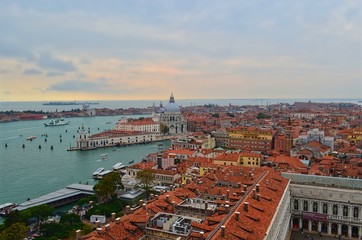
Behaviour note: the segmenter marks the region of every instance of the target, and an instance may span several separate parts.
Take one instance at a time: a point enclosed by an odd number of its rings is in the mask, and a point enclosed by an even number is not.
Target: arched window
[[[323,206],[323,213],[326,214],[328,213],[328,207],[327,203],[324,203]]]
[[[313,202],[313,212],[318,212],[318,203],[317,202]]]
[[[304,211],[308,211],[308,201],[304,201],[303,204],[303,209]]]
[[[353,210],[353,217],[358,218],[359,216],[359,207],[354,207]]]
[[[294,209],[297,210],[299,209],[299,201],[298,200],[294,200]]]
[[[343,216],[348,216],[348,206],[343,206]]]
[[[333,215],[338,215],[338,207],[335,203],[333,206]]]

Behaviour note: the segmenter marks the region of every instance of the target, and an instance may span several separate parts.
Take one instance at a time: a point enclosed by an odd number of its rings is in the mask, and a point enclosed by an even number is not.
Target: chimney
[[[221,236],[224,237],[225,237],[225,227],[226,229],[225,225],[222,225],[221,228]]]
[[[221,188],[218,188],[218,195],[221,195]]]
[[[195,190],[195,191],[197,195],[200,195],[200,192],[198,188]]]
[[[236,192],[234,192],[233,195],[235,198],[237,196]]]
[[[81,230],[76,230],[76,240],[80,240],[81,236]]]
[[[204,192],[205,193],[207,194],[208,192],[208,187],[205,187]]]
[[[240,217],[240,212],[235,212],[235,215],[236,221],[239,221]]]
[[[252,198],[255,199],[256,199],[256,190],[254,188],[252,191],[253,193]]]
[[[256,184],[256,191],[259,192],[260,192],[260,184]]]
[[[244,202],[244,211],[248,212],[248,207],[249,203],[248,202]]]
[[[146,209],[146,203],[143,203],[142,206],[143,209]]]
[[[158,199],[159,195],[155,195],[155,198]]]
[[[207,211],[208,207],[208,202],[205,202],[205,211]]]
[[[201,230],[200,235],[201,240],[202,240],[206,239],[204,237],[204,232],[202,231]]]
[[[249,171],[249,177],[251,177],[252,173],[253,172]]]
[[[111,215],[111,221],[114,222],[116,217],[116,213],[113,212]]]
[[[110,230],[110,224],[106,224],[105,226],[105,230],[108,231]]]
[[[244,190],[246,193],[247,189],[247,185],[244,185]]]
[[[230,190],[227,190],[226,193],[226,197],[228,200],[229,196]]]
[[[144,202],[142,199],[140,200],[139,201],[139,205],[141,208]]]
[[[230,206],[231,205],[227,204],[225,206],[225,211],[228,212],[229,212],[229,208]]]
[[[150,194],[150,199],[154,199],[154,194]]]
[[[176,202],[174,201],[172,201],[172,213],[175,213],[176,209]]]
[[[257,194],[257,201],[260,201],[261,195],[259,194]]]
[[[130,214],[131,210],[130,211],[130,206],[128,204],[126,207],[126,215]]]
[[[166,202],[170,202],[170,195],[166,195]]]
[[[96,232],[100,234],[101,232],[102,234],[102,228],[98,228],[100,227],[96,228]]]
[[[238,182],[237,184],[239,189],[240,188],[241,188],[242,185],[241,182]]]
[[[266,184],[269,185],[269,179],[266,179]]]
[[[101,227],[101,224],[99,220],[98,220],[95,222],[98,228]]]
[[[241,194],[242,196],[245,195],[245,191],[241,191]]]
[[[166,192],[162,189],[160,192],[160,196],[161,195]]]
[[[116,224],[119,224],[120,222],[120,217],[119,217],[117,218],[116,218],[115,222],[116,220]]]
[[[251,180],[254,180],[254,174],[251,174]]]

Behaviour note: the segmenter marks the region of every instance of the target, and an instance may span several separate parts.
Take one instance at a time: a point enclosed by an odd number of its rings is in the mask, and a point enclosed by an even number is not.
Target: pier
[[[89,195],[94,195],[93,185],[77,184],[72,184],[64,188],[56,191],[27,201],[18,205],[15,209],[21,211],[26,209],[32,207],[44,204],[47,204],[52,207],[57,207],[71,203]]]

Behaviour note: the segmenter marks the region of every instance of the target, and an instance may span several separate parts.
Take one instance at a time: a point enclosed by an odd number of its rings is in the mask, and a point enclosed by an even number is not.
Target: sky
[[[281,0],[277,1],[263,0],[198,0],[192,1],[178,0],[111,0],[107,1],[63,0],[45,1],[35,0],[14,1],[0,0],[0,101],[110,100],[166,99],[172,91],[177,99],[319,98],[362,98],[362,2],[351,0],[303,0],[299,1]]]

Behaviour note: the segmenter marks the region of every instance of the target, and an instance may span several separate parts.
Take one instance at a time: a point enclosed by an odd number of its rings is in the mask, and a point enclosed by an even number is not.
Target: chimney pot
[[[150,194],[150,199],[154,199],[154,194]]]
[[[130,206],[128,204],[126,207],[126,214],[130,214],[131,210],[130,211]]]
[[[99,220],[98,220],[95,222],[98,228],[99,226],[100,228],[101,224]]]
[[[143,203],[142,206],[143,209],[146,209],[146,203]]]
[[[221,188],[218,188],[218,195],[221,195]]]
[[[166,195],[166,201],[169,202],[170,200],[170,195]]]
[[[223,224],[221,227],[221,236],[224,237],[225,237],[225,228],[226,228]]]
[[[96,228],[97,233],[102,233],[102,228],[98,228],[100,227]]]
[[[114,222],[115,221],[116,213],[113,212],[111,215],[111,221]]]
[[[117,218],[116,218],[115,222],[116,220],[116,224],[119,224],[120,222],[120,217],[119,217]]]
[[[244,190],[246,193],[247,189],[247,185],[244,185]]]
[[[244,202],[244,209],[247,213],[248,211],[248,207],[249,203],[248,202]]]
[[[239,221],[240,217],[240,212],[235,212],[236,221]]]
[[[260,184],[256,184],[256,191],[259,192],[260,192]]]
[[[254,188],[252,192],[253,192],[252,198],[255,199],[256,199],[256,190]]]
[[[109,231],[110,229],[110,224],[106,224],[105,227],[106,231]]]
[[[257,194],[257,201],[260,201],[261,195],[259,194]]]
[[[204,232],[202,230],[200,233],[201,236],[200,236],[202,240],[204,239]]]

